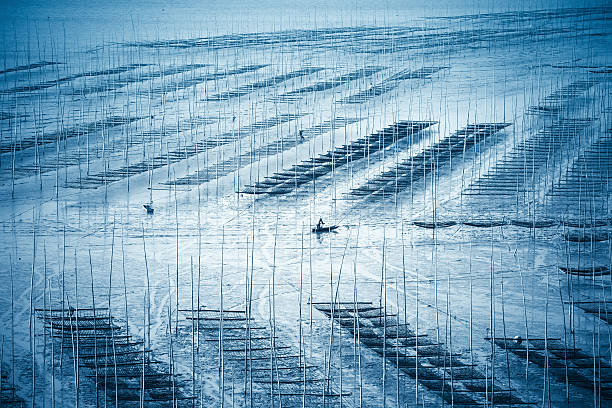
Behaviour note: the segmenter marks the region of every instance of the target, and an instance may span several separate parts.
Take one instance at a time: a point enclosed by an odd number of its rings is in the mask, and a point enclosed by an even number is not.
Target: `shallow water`
[[[424,9],[419,5],[391,3],[373,11],[351,1],[306,8],[234,2],[207,8],[188,2],[174,6],[131,4],[28,6],[4,5],[4,69],[23,67],[0,75],[0,166],[2,258],[0,312],[5,322],[2,362],[18,397],[45,406],[96,405],[94,369],[82,367],[76,394],[71,347],[61,351],[38,308],[108,308],[114,322],[152,352],[158,374],[167,370],[179,375],[172,396],[193,396],[196,406],[318,406],[436,406],[458,404],[466,394],[479,405],[490,404],[490,387],[512,393],[520,402],[551,406],[607,406],[611,341],[605,314],[612,282],[609,276],[573,276],[560,269],[611,268],[611,239],[577,243],[563,239],[565,233],[609,234],[610,87],[610,8],[560,9],[541,3],[533,13],[532,5],[462,4]],[[332,319],[314,307],[334,300],[339,306],[370,302],[384,318],[366,320],[374,332],[400,321],[418,338],[438,344],[430,349],[398,345],[399,330],[382,351],[359,337],[342,316]],[[591,383],[557,376],[554,358],[527,361],[486,339],[490,337],[545,339],[546,349],[581,350],[588,354],[581,372]],[[424,376],[431,370],[445,376],[458,368],[423,366],[420,378],[406,362],[425,361],[427,350],[487,377],[485,392],[468,392],[471,379],[443,377],[444,392]],[[401,120],[436,121],[435,125],[379,150],[367,137]],[[230,327],[235,310],[249,310],[255,341],[250,357],[264,365],[245,369],[245,343],[230,338],[249,334]],[[257,182],[269,182],[299,163],[279,194],[237,194]],[[189,320],[196,305],[224,311],[225,320]],[[281,375],[291,355],[292,371],[308,365],[308,393],[293,376]],[[475,143],[467,142],[471,124],[504,123],[496,132],[476,132]],[[309,232],[319,218],[340,228],[326,235]],[[99,386],[98,403],[115,404],[114,390]],[[346,152],[366,139],[370,143],[364,158]],[[136,395],[148,404],[164,406],[142,390],[136,380]],[[492,228],[466,225],[469,220],[494,221]],[[599,305],[605,312],[588,313],[581,302]],[[373,190],[366,196],[350,194],[366,184]],[[312,158],[324,163],[314,172],[307,164]],[[41,60],[60,64],[23,68]],[[52,23],[42,30],[45,14]],[[152,202],[153,215],[142,207]]]

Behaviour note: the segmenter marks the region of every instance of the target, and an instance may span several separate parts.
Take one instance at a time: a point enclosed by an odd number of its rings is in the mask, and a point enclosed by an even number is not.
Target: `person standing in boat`
[[[316,226],[317,230],[318,230],[322,229],[324,224],[325,224],[321,217],[320,218]]]

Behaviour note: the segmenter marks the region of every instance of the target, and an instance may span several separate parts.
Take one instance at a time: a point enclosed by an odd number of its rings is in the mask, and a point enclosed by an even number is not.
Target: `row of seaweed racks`
[[[146,346],[144,341],[133,339],[126,329],[119,325],[106,308],[71,308],[57,308],[35,309],[50,337],[61,342],[61,350],[67,350],[70,358],[76,361],[75,370],[76,384],[80,384],[81,368],[88,370],[85,377],[93,380],[96,387],[96,400],[101,392],[109,402],[139,403],[165,403],[172,402],[173,406],[195,400],[193,396],[185,395],[181,390],[182,383],[174,372],[173,365],[154,360],[151,356],[152,350]]]

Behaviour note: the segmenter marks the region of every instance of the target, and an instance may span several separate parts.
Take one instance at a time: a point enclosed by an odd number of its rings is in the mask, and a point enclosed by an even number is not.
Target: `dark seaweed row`
[[[513,40],[522,44],[526,41],[543,41],[561,35],[572,37],[581,34],[585,36],[598,36],[607,33],[594,31],[590,25],[576,25],[571,29],[555,20],[559,18],[578,17],[588,18],[589,21],[596,21],[607,22],[610,8],[596,8],[591,14],[590,9],[586,8],[565,14],[553,11],[542,13],[533,13],[529,20],[535,21],[523,22],[523,16],[509,14],[509,18],[495,22],[499,28],[493,29],[489,27],[483,28],[479,27],[479,22],[490,24],[488,17],[482,19],[478,16],[467,17],[475,28],[465,30],[465,25],[461,22],[462,18],[452,17],[461,23],[456,30],[431,30],[427,32],[392,37],[382,38],[378,48],[362,47],[361,52],[379,54],[410,50],[441,49],[455,49],[464,46],[471,48],[484,48],[491,47],[498,43],[506,46]],[[549,22],[544,18],[550,17]],[[353,52],[359,52],[356,48]]]
[[[554,184],[547,195],[551,199],[548,203],[552,206],[561,205],[578,209],[581,202],[583,208],[598,205],[604,206],[610,191],[610,184],[612,177],[612,130],[608,130],[602,137],[585,149],[573,162],[571,167],[558,183]]]
[[[10,112],[0,111],[0,120],[7,120],[16,118],[20,117],[24,117],[26,115],[21,115],[14,113]]]
[[[324,91],[343,85],[349,82],[369,76],[385,69],[385,67],[365,67],[352,72],[346,73],[328,80],[318,82],[312,85],[303,87],[283,94],[277,97],[278,100],[289,100],[287,101],[296,100],[306,93],[319,92]]]
[[[222,70],[212,73],[199,74],[189,78],[178,81],[179,82],[168,83],[156,88],[151,91],[147,90],[143,92],[149,93],[162,94],[171,91],[176,91],[184,89],[209,81],[221,79],[231,76],[255,71],[268,66],[267,64],[255,64],[251,65],[248,65],[234,69],[228,70]]]
[[[394,89],[399,85],[399,81],[411,79],[429,79],[434,74],[447,67],[439,66],[441,67],[424,67],[413,71],[407,70],[397,73],[375,85],[372,86],[367,89],[346,97],[338,101],[337,103],[346,104],[358,104],[363,103],[373,98],[384,94]]]
[[[462,194],[468,195],[499,196],[513,196],[530,191],[534,186],[532,185],[539,171],[549,165],[550,161],[555,159],[557,154],[564,154],[563,147],[575,141],[584,129],[590,125],[592,119],[563,119],[543,128],[534,135],[518,144],[499,161],[484,175],[471,184]]]
[[[507,44],[510,40],[520,40],[524,41],[526,36],[535,40],[559,34],[575,34],[575,30],[560,27],[546,28],[542,27],[525,29],[526,28],[510,28],[506,27],[501,29],[481,28],[442,32],[425,33],[417,35],[411,35],[396,39],[393,43],[393,47],[386,41],[380,40],[381,44],[378,48],[364,47],[360,47],[353,51],[371,54],[386,54],[393,52],[409,51],[442,48],[440,49],[455,49],[467,46],[467,47],[480,48],[488,47],[497,42],[502,42]]]
[[[598,14],[602,14],[610,13],[611,7],[600,7],[574,8],[568,7],[568,8],[533,10],[524,10],[503,12],[487,13],[471,14],[442,17],[433,17],[436,19],[451,20],[493,20],[496,22],[502,21],[517,22],[537,21],[547,18],[563,18],[592,16]]]
[[[590,314],[599,318],[609,324],[612,324],[612,302],[603,300],[601,301],[592,301],[594,302],[583,301],[575,302],[574,305],[581,309],[586,313]]]
[[[527,114],[546,114],[544,115],[558,114],[566,103],[575,98],[583,94],[587,90],[594,86],[599,81],[593,80],[579,80],[565,86],[546,96],[539,105],[529,107]]]
[[[599,356],[594,356],[578,348],[572,347],[559,339],[548,339],[526,340],[518,336],[514,338],[487,338],[490,342],[492,339],[497,346],[514,354],[520,358],[547,370],[549,375],[557,378],[559,382],[566,383],[589,390],[597,389],[601,397],[608,400],[612,399],[612,368],[609,357]]]
[[[382,307],[366,302],[353,303],[316,304],[315,307],[329,318],[334,320],[344,329],[348,331],[366,347],[396,366],[404,373],[422,386],[437,394],[448,404],[473,407],[491,404],[509,406],[521,406],[530,404],[515,395],[509,390],[494,382],[492,378],[473,365],[462,361],[460,354],[448,350],[443,344],[437,343],[426,335],[414,332],[407,323],[402,324],[396,315],[387,313]]]
[[[76,359],[79,366],[87,369],[90,374],[86,377],[93,378],[98,391],[106,394],[107,401],[112,402],[118,400],[123,404],[131,401],[158,402],[177,401],[181,403],[194,400],[182,391],[183,382],[178,379],[171,366],[168,371],[160,366],[160,363],[152,359],[150,349],[146,349],[143,342],[133,340],[123,327],[117,325],[116,321],[105,308],[85,309],[57,309],[37,309],[37,316],[43,320],[45,329],[52,340],[60,342],[60,346],[72,359]],[[146,392],[142,390],[143,384]]]
[[[144,144],[151,144],[160,143],[186,129],[194,131],[203,126],[216,122],[220,118],[216,117],[195,117],[183,121],[177,126],[165,126],[161,129],[154,129],[144,130],[134,134],[129,131],[126,139],[115,141],[106,141],[106,151],[114,152],[117,143],[121,149],[130,148]],[[23,176],[27,177],[34,174],[45,173],[56,170],[61,167],[76,166],[81,164],[86,155],[80,148],[76,151],[68,153],[65,149],[62,153],[48,156],[48,161],[41,160],[37,163],[15,167],[13,173],[16,177]],[[90,150],[89,156],[93,156],[99,153],[99,145],[94,145]]]
[[[362,197],[371,196],[386,197],[393,196],[410,187],[414,181],[422,179],[433,170],[452,160],[453,155],[460,157],[466,150],[470,149],[482,141],[510,125],[509,123],[479,123],[473,125],[469,125],[419,153],[415,154],[396,165],[391,169],[383,172],[358,187],[352,189],[349,193],[351,197]]]
[[[490,46],[490,41],[529,37],[536,39],[541,36],[563,33],[576,34],[575,30],[571,31],[557,24],[552,28],[543,28],[546,18],[588,17],[592,20],[599,19],[605,21],[609,8],[599,8],[593,9],[586,8],[582,9],[571,9],[567,12],[547,11],[534,11],[500,14],[500,21],[504,24],[514,24],[520,27],[519,29],[507,27],[498,30],[466,29],[462,25],[457,31],[447,32],[434,28],[397,26],[379,27],[346,27],[311,30],[293,30],[278,32],[250,33],[186,39],[141,42],[126,44],[132,46],[155,48],[188,48],[201,47],[211,49],[238,48],[253,46],[269,46],[281,44],[298,46],[337,49],[354,52],[375,53],[387,53],[401,51],[408,49],[421,49],[437,47],[467,45],[474,47]],[[457,21],[468,19],[474,24],[488,21],[494,14],[485,14],[452,18]],[[533,24],[534,19],[538,21],[538,26]],[[427,35],[428,30],[433,33]]]
[[[209,64],[185,64],[185,65],[166,67],[156,71],[142,73],[130,77],[108,80],[101,84],[93,86],[76,89],[70,94],[74,95],[86,95],[94,93],[106,92],[116,90],[132,84],[161,78],[168,76],[179,74],[207,67]]]
[[[26,70],[30,70],[50,65],[56,65],[60,63],[47,61],[42,61],[40,62],[32,63],[27,65],[23,65],[15,67],[12,67],[4,70],[0,70],[0,74],[4,74],[9,73]]]
[[[351,394],[335,389],[332,378],[326,378],[321,369],[308,361],[301,344],[297,350],[285,342],[269,321],[260,321],[248,315],[245,310],[218,310],[200,308],[192,310],[182,310],[189,331],[196,331],[200,333],[200,353],[215,357],[205,359],[206,369],[218,371],[219,357],[223,356],[223,367],[226,378],[233,377],[237,395],[242,394],[245,399],[253,402],[252,406],[269,406],[272,399],[278,406],[300,406],[303,397],[307,406],[313,406],[325,401],[328,407],[340,404],[341,397],[347,397]]]
[[[1,376],[0,381],[0,406],[8,408],[25,408],[26,406],[25,400],[17,395],[16,392],[17,390],[10,384],[9,373],[9,369],[0,361]]]
[[[17,141],[0,144],[0,153],[8,153],[23,150],[37,146],[53,143],[75,137],[81,136],[85,137],[92,133],[122,125],[128,124],[143,118],[141,117],[132,117],[112,116],[104,119],[88,123],[48,134],[30,135],[24,137]]]
[[[128,46],[132,46],[152,48],[194,48],[203,47],[208,49],[241,48],[252,46],[270,46],[280,44],[290,44],[306,46],[308,44],[316,45],[325,42],[335,42],[341,39],[352,41],[378,33],[388,35],[391,30],[408,31],[419,31],[424,29],[416,27],[412,28],[404,27],[340,27],[338,28],[330,28],[310,30],[291,30],[276,32],[267,32],[225,35],[210,37],[204,37],[189,39],[165,40],[158,41],[138,42],[126,44]]]
[[[278,84],[298,77],[305,76],[321,71],[324,68],[308,67],[284,74],[282,74],[249,84],[243,85],[235,89],[229,89],[226,91],[208,96],[205,100],[208,101],[225,101],[237,97],[245,95],[258,90],[272,86],[276,86]]]
[[[182,146],[179,145],[175,150],[169,151],[164,154],[160,154],[148,160],[126,165],[114,170],[107,170],[95,174],[91,174],[85,177],[67,184],[68,187],[81,188],[95,188],[128,178],[128,177],[150,171],[182,161],[199,154],[207,150],[235,142],[239,139],[249,135],[256,131],[267,129],[296,119],[303,115],[295,114],[282,114],[272,118],[268,119],[245,126],[233,131],[222,133],[216,136],[209,136],[200,141]]]
[[[297,164],[286,170],[278,172],[271,176],[265,177],[264,181],[259,181],[252,185],[245,186],[241,192],[252,194],[286,194],[296,189],[300,186],[332,172],[336,168],[357,160],[364,158],[424,129],[428,128],[438,122],[418,121],[401,121],[382,130],[331,150],[326,153]]]
[[[177,185],[196,185],[211,181],[231,173],[246,165],[250,164],[254,161],[258,161],[267,157],[281,153],[297,146],[317,136],[332,130],[347,126],[361,120],[356,118],[351,118],[337,117],[331,120],[327,120],[310,128],[301,130],[301,137],[296,134],[285,137],[235,157],[230,158],[221,162],[210,165],[205,168],[183,177],[161,183],[168,186]]]
[[[116,67],[111,69],[86,72],[60,78],[43,82],[37,84],[27,85],[17,87],[4,90],[0,90],[0,94],[13,94],[23,92],[31,92],[49,88],[84,77],[92,77],[108,75],[113,75],[122,73],[146,66],[149,64],[128,64],[130,65]]]

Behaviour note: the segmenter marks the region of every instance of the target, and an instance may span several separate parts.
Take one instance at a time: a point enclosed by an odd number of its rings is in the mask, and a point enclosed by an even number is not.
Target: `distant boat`
[[[609,240],[610,236],[608,233],[599,233],[577,232],[579,233],[574,232],[572,233],[568,232],[563,235],[563,237],[566,241],[575,242],[601,242]]]
[[[434,223],[435,222],[421,221],[415,221],[412,223],[416,226],[423,228],[432,229],[450,227],[455,225],[458,223],[455,221],[450,220],[448,221],[438,221]]]
[[[154,209],[152,205],[150,204],[144,204],[143,206],[146,210],[147,214],[152,214],[154,213]]]
[[[473,219],[463,222],[463,224],[468,226],[482,228],[488,228],[502,226],[506,225],[506,221],[502,219],[488,219],[482,218],[484,219]]]
[[[534,220],[513,219],[510,220],[510,224],[515,226],[527,228],[547,228],[556,226],[560,223],[555,220],[545,219],[533,221]]]
[[[331,225],[333,226],[321,227],[313,227],[312,230],[313,233],[326,233],[331,232],[335,230],[340,227],[337,225]]]
[[[581,268],[575,267],[567,267],[559,266],[558,268],[562,271],[569,274],[573,275],[584,276],[601,276],[610,274],[610,270],[607,266],[603,265],[604,266],[597,266]]]
[[[565,220],[561,221],[562,225],[567,227],[580,228],[588,228],[601,227],[606,226],[612,224],[612,219],[604,219],[584,220],[578,219],[576,220]]]

